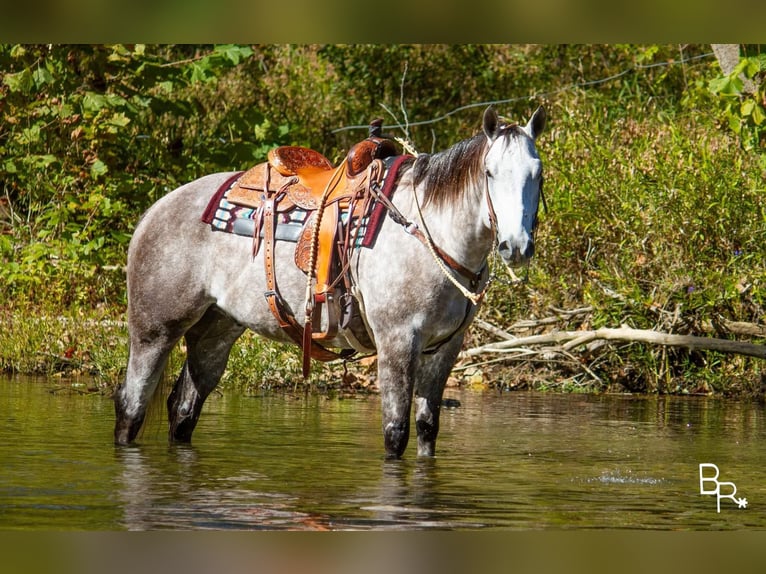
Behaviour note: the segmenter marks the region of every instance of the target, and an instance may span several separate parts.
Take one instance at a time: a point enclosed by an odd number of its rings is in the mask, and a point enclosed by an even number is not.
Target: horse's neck
[[[417,198],[420,204],[424,223],[435,244],[463,266],[473,271],[480,271],[491,250],[493,238],[490,230],[487,225],[488,219],[483,193],[478,186],[474,189],[466,190],[466,195],[453,205],[438,205],[432,204],[424,205],[423,190],[417,189]],[[413,201],[411,220],[421,226],[416,206]]]

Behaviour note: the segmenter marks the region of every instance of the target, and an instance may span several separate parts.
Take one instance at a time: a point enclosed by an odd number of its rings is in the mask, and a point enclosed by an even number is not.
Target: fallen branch
[[[500,338],[508,340],[513,340],[517,338],[509,332],[512,331],[525,331],[570,320],[576,316],[591,313],[594,309],[590,306],[570,310],[566,310],[550,307],[557,315],[538,319],[521,320],[515,323],[506,330],[501,329],[494,325],[479,318],[475,319],[474,324],[486,331]]]
[[[708,350],[732,353],[766,359],[766,345],[707,337],[701,337],[686,335],[677,335],[648,330],[644,330],[623,327],[619,328],[604,328],[586,331],[561,331],[500,341],[473,348],[461,353],[461,358],[471,357],[487,353],[503,353],[512,349],[540,345],[560,345],[561,351],[567,352],[598,339],[604,340],[656,344],[666,346],[686,347],[693,350]]]
[[[737,335],[756,337],[766,337],[766,326],[759,324],[737,321],[732,321],[722,318],[715,322],[711,321],[704,322],[700,327],[703,332],[718,332],[722,331]]]
[[[475,325],[488,332],[502,339],[507,340],[513,340],[517,338],[508,332],[501,329],[490,323],[479,318],[474,319],[474,325]]]

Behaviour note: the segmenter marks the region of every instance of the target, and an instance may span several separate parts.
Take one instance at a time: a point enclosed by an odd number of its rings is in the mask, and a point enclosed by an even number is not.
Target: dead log
[[[650,330],[634,329],[623,326],[619,328],[602,328],[594,330],[576,331],[559,331],[538,335],[514,338],[487,344],[461,352],[461,359],[488,353],[503,353],[514,349],[542,345],[559,345],[562,352],[570,352],[580,346],[585,345],[595,340],[634,342],[667,346],[684,347],[694,350],[704,350],[738,354],[766,359],[766,345],[718,338],[671,334]]]

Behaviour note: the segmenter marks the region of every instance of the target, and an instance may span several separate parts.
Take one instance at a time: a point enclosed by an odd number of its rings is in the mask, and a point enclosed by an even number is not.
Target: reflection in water
[[[700,398],[571,395],[450,391],[462,406],[444,409],[437,458],[417,459],[413,443],[402,461],[384,459],[378,397],[344,400],[321,397],[215,395],[205,408],[192,445],[167,445],[163,420],[147,431],[137,446],[117,449],[110,443],[114,412],[108,397],[49,393],[45,382],[1,379],[0,408],[8,415],[0,426],[0,528],[61,529],[297,529],[302,530],[623,528],[678,529],[737,529],[766,527],[766,516],[758,510],[766,496],[764,436],[766,432],[762,407],[755,404]],[[698,464],[714,462],[750,503],[748,510],[724,505],[717,514],[715,500],[699,493]]]
[[[153,466],[152,461],[158,459],[140,447],[119,448],[115,451],[121,471],[119,491],[123,506],[122,526],[131,530],[146,530],[168,528],[228,529],[233,528],[260,529],[303,528],[324,529],[321,521],[304,513],[293,511],[291,497],[285,494],[261,492],[247,486],[264,477],[254,474],[241,473],[237,475],[202,479],[198,476],[200,468],[198,451],[191,445],[171,445],[161,459],[161,465]]]
[[[147,515],[147,508],[152,508],[154,504],[152,493],[149,482],[150,474],[146,466],[144,456],[139,448],[122,448],[115,451],[117,461],[121,469],[119,480],[121,484],[118,494],[122,504],[124,519],[124,525],[128,528],[134,530],[145,530],[151,528],[151,523]]]
[[[371,498],[377,503],[359,507],[361,511],[370,512],[369,526],[380,528],[387,527],[400,529],[417,528],[449,528],[455,526],[441,519],[442,512],[435,503],[434,494],[438,487],[438,459],[417,459],[416,461],[402,460],[397,461],[383,460],[381,479],[376,493]]]

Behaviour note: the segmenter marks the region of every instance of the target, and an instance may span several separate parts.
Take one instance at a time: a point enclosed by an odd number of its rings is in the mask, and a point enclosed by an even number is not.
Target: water
[[[192,445],[168,446],[163,420],[149,427],[136,447],[115,448],[112,444],[113,405],[108,397],[63,389],[57,380],[0,379],[0,529],[58,530],[235,529],[363,530],[418,529],[682,529],[686,530],[763,529],[766,525],[766,430],[762,405],[700,397],[597,396],[448,390],[447,396],[460,401],[460,407],[444,409],[436,459],[418,460],[412,441],[403,461],[384,461],[378,396],[355,398],[212,395],[204,409]],[[743,509],[729,499],[721,499],[721,513],[716,511],[716,496],[700,495],[699,463],[715,463],[720,470],[719,481],[735,482],[738,496],[749,501]]]

